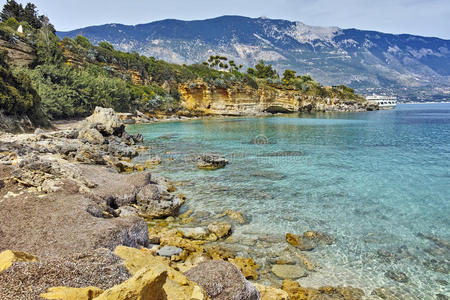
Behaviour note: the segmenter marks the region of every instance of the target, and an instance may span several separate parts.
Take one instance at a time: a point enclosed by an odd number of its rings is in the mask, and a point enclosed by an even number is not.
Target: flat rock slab
[[[184,250],[182,249],[177,247],[171,246],[165,246],[163,247],[156,253],[160,256],[170,257],[174,255],[179,255]]]
[[[272,267],[272,272],[277,276],[280,278],[285,279],[294,279],[307,276],[306,270],[303,268],[297,265],[275,265],[273,266]]]

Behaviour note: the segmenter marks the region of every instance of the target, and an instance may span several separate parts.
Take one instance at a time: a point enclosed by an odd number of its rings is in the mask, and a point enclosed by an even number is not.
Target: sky
[[[239,15],[251,17],[264,17],[300,21],[308,25],[325,26],[337,26],[341,28],[354,28],[400,34],[405,33],[450,39],[450,0],[225,0],[219,1],[213,0],[81,0],[34,0],[41,14],[47,15],[58,31],[65,31],[95,25],[110,23],[120,23],[130,25],[140,24],[165,19],[198,20],[226,15]],[[7,0],[0,0],[2,6]],[[20,4],[29,2],[19,0]]]

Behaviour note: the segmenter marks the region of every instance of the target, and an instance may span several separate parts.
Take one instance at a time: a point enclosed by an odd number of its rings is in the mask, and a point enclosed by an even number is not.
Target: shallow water
[[[283,236],[287,231],[300,234],[307,230],[315,230],[328,233],[337,238],[333,246],[319,247],[308,254],[321,265],[321,269],[298,281],[303,285],[315,287],[323,285],[350,285],[364,289],[368,299],[379,299],[370,295],[375,288],[388,287],[398,294],[390,299],[436,299],[436,294],[450,295],[450,264],[450,155],[450,104],[422,105],[399,105],[395,110],[361,113],[338,113],[306,114],[260,118],[233,118],[162,123],[129,126],[127,130],[134,133],[142,133],[146,142],[152,147],[148,155],[159,155],[164,162],[154,170],[179,183],[180,189],[188,198],[187,207],[219,214],[229,208],[243,212],[250,222],[234,229],[233,236],[247,238],[264,234]],[[199,171],[190,158],[199,153],[215,153],[225,155],[231,163],[225,168],[215,171]],[[400,283],[384,276],[390,270],[401,271],[409,277],[409,283]],[[417,233],[423,233],[443,241],[434,242]],[[145,154],[136,160],[147,159]]]

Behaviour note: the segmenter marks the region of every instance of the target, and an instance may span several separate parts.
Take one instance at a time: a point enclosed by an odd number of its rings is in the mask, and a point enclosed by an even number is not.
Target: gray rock
[[[88,124],[86,124],[81,128],[79,130],[78,135],[78,139],[87,141],[88,142],[94,144],[102,144],[106,141],[105,140],[103,136],[97,129],[93,128]]]
[[[93,216],[99,218],[103,217],[103,210],[99,205],[95,204],[89,204],[86,209],[87,212]]]
[[[156,252],[160,256],[171,257],[174,255],[179,255],[184,250],[182,249],[177,247],[171,246],[164,246]]]
[[[131,206],[122,206],[124,207],[120,207],[120,215],[121,217],[130,216],[138,216],[138,212],[137,209]]]
[[[185,274],[187,278],[201,286],[206,292],[211,299],[218,300],[260,300],[260,295],[254,285],[247,281],[237,267],[228,262],[220,260],[211,260],[200,264],[186,272]]]
[[[98,147],[93,147],[89,144],[85,144],[78,149],[75,155],[74,159],[79,162],[102,165],[106,164],[106,162],[104,158],[104,153],[97,148]]]
[[[137,193],[136,198],[137,205],[140,206],[141,213],[147,216],[157,218],[172,216],[176,214],[183,203],[183,201],[177,196],[171,194],[164,190],[165,188],[155,184],[149,184],[145,186]]]
[[[113,109],[111,108],[96,107],[93,113],[90,117],[86,118],[86,121],[91,124],[95,124],[96,127],[103,135],[108,136],[112,135],[121,136],[124,131],[125,127],[119,116],[115,113]]]
[[[122,157],[127,157],[132,158],[138,155],[138,153],[134,147],[130,147],[130,146],[124,143],[119,142],[112,140],[111,140],[108,145],[108,152],[113,155],[115,156]]]

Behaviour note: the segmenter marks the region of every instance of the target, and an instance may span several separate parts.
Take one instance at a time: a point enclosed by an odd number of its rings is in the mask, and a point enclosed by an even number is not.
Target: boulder
[[[173,195],[168,192],[162,187],[157,184],[149,184],[145,186],[137,193],[136,198],[137,204],[140,208],[141,213],[149,217],[159,218],[176,215],[183,202],[184,201],[177,196]]]
[[[210,260],[202,263],[186,272],[185,274],[187,278],[200,285],[206,292],[211,299],[220,300],[256,300],[260,299],[260,295],[254,285],[247,281],[239,270],[232,264],[228,262],[216,260]]]
[[[92,128],[92,125],[86,123],[79,129],[78,134],[78,139],[86,141],[93,144],[102,144],[106,141],[104,137],[96,128]]]
[[[331,245],[335,243],[335,238],[330,235],[316,231],[307,231],[303,233],[303,237],[307,239],[309,239],[317,244],[320,244]]]
[[[8,250],[6,250],[0,253],[0,272],[5,270],[9,268],[13,263],[18,262],[34,262],[38,259],[34,256],[23,252]]]
[[[140,270],[131,278],[119,285],[113,287],[103,292],[103,293],[94,299],[99,300],[129,300],[133,299],[146,300],[160,299],[162,300],[169,299],[163,287],[166,282],[168,275],[166,270],[161,266],[149,267]]]
[[[91,300],[96,297],[103,293],[103,290],[96,287],[77,288],[67,287],[52,287],[46,293],[39,295],[45,299],[50,299],[61,300],[59,299],[68,300]]]
[[[199,157],[198,156],[198,161],[197,165],[199,169],[214,170],[225,167],[228,163],[228,160],[227,160],[223,157],[211,154],[206,154]]]
[[[289,294],[286,292],[280,289],[275,288],[270,286],[264,286],[260,284],[254,283],[254,284],[256,288],[259,292],[261,296],[261,300],[290,300]]]
[[[77,149],[75,156],[75,160],[79,162],[86,163],[103,165],[107,163],[106,162],[103,157],[105,155],[96,147],[92,147],[92,145],[86,144],[85,144],[80,147],[82,148]]]
[[[214,222],[208,225],[208,229],[210,232],[215,234],[218,238],[222,238],[231,234],[231,224],[230,224],[226,222]]]
[[[273,265],[272,268],[272,272],[277,276],[282,279],[296,279],[298,278],[307,276],[306,270],[303,268],[297,265]]]
[[[129,288],[139,288],[139,286],[133,285],[133,281],[134,281],[145,273],[158,273],[167,272],[166,282],[162,284],[162,288],[166,294],[166,298],[125,298],[128,299],[148,299],[189,300],[195,299],[202,300],[209,299],[201,287],[188,279],[181,273],[170,267],[169,266],[165,258],[153,256],[151,252],[123,246],[120,246],[115,249],[114,253],[124,260],[124,264],[125,266],[133,276],[131,281],[132,285],[125,284],[120,288],[125,291]],[[115,298],[98,298],[101,299],[117,299]],[[154,295],[149,293],[146,297]],[[161,285],[157,288],[160,289]]]
[[[96,128],[105,136],[115,135],[120,136],[124,131],[125,127],[119,116],[115,113],[113,109],[111,108],[96,107],[93,113],[90,117],[86,118],[86,121],[91,124],[95,124]]]

